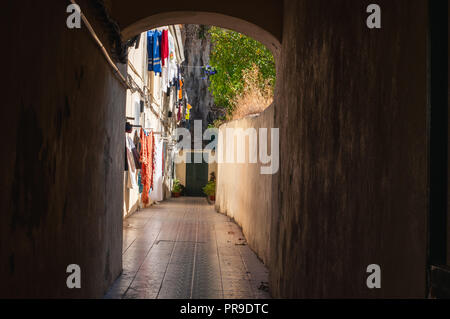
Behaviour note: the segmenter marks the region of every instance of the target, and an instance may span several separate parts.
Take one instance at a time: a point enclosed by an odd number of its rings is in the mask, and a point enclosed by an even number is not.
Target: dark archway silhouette
[[[172,12],[162,13],[146,17],[126,27],[122,32],[122,38],[126,40],[131,38],[143,32],[160,26],[178,24],[196,24],[211,25],[228,29],[242,33],[260,42],[270,50],[276,60],[279,55],[281,47],[280,40],[273,34],[259,26],[242,19],[218,13],[187,11],[174,11]]]

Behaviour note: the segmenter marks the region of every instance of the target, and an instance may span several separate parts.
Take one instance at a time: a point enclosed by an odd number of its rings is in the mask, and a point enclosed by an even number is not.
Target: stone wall
[[[285,0],[284,5],[284,20],[282,52],[278,67],[275,126],[280,127],[280,173],[274,177],[270,267],[270,287],[274,297],[307,298],[334,297],[426,297],[427,212],[427,67],[426,63],[427,1],[377,1],[382,9],[382,29],[370,29],[366,27],[366,8],[369,2],[353,1],[295,1]],[[370,264],[380,264],[382,272],[382,289],[368,289],[366,285],[366,267]]]
[[[125,91],[116,78],[84,26],[79,30],[69,30],[66,26],[68,1],[52,1],[47,5],[33,1],[22,2],[8,2],[6,12],[14,12],[1,18],[7,47],[3,70],[7,82],[3,92],[4,139],[1,160],[2,169],[0,219],[0,298],[26,297],[53,298],[101,297],[122,269],[122,217],[124,154]],[[81,289],[69,290],[66,285],[66,269],[69,264],[78,264],[81,268]],[[91,1],[79,1],[93,23]],[[108,43],[103,25],[99,23],[94,25],[104,43]]]
[[[273,296],[280,298],[367,297],[426,297],[427,207],[427,67],[426,63],[427,5],[425,1],[381,1],[383,29],[371,30],[366,27],[366,4],[354,1],[305,1],[285,1],[283,41],[281,55],[277,65],[277,84],[275,100],[275,126],[280,128],[280,172],[269,178],[258,175],[256,166],[219,164],[217,208],[235,219],[242,227],[249,244],[268,265],[270,272],[270,288]],[[382,289],[368,289],[366,267],[371,264],[380,264],[382,273]],[[259,118],[230,122],[229,127],[259,127]]]
[[[188,97],[188,103],[193,106],[190,117],[191,121],[191,131],[193,134],[193,120],[202,120],[202,125],[203,131],[216,118],[212,109],[214,105],[214,99],[209,89],[210,82],[202,70],[202,67],[209,64],[211,48],[211,38],[208,32],[208,27],[202,25],[184,24],[181,30],[183,39],[184,47],[185,60],[182,66],[183,76],[185,80],[185,84],[184,88]]]

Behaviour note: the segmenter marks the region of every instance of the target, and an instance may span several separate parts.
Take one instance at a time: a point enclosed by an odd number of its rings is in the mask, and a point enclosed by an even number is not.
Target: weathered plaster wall
[[[270,258],[270,287],[274,297],[424,297],[426,284],[427,168],[426,30],[427,22],[427,1],[376,1],[382,7],[382,30],[370,30],[365,26],[367,1],[285,1],[284,7],[284,25],[282,51],[277,81],[278,93],[276,98],[275,125],[280,128],[280,174],[275,176]],[[366,267],[370,264],[380,264],[382,271],[382,288],[369,290],[366,286]]]
[[[247,159],[245,163],[235,163],[219,162],[218,166],[216,190],[216,210],[233,218],[242,227],[243,233],[249,245],[266,264],[269,260],[270,254],[270,237],[272,206],[272,175],[262,175],[260,171],[261,163],[250,163]],[[271,106],[258,116],[254,117],[248,117],[225,124],[220,127],[220,135],[219,140],[222,139],[223,143],[219,151],[218,157],[221,151],[226,160],[225,153],[229,151],[225,146],[227,144],[226,137],[226,128],[242,128],[244,131],[250,128],[255,128],[258,133],[259,128],[268,128],[270,138],[270,128],[274,127],[274,106]],[[246,158],[248,159],[249,147],[248,144],[248,138],[243,137],[247,139],[246,143]],[[268,146],[268,154],[271,154],[269,137]],[[236,139],[234,153],[236,155]]]
[[[5,31],[4,40],[9,46],[4,59],[3,74],[7,81],[2,94],[2,112],[4,134],[1,161],[2,170],[0,200],[0,297],[69,297],[101,297],[112,281],[121,272],[122,248],[122,196],[124,155],[125,91],[119,84],[84,26],[81,30],[69,30],[66,26],[66,8],[69,1],[52,1],[45,5],[36,1],[18,2],[9,0],[2,11],[1,23]],[[69,290],[66,286],[66,266],[77,263],[81,268],[81,289]],[[106,42],[101,24],[94,24],[100,35]],[[89,16],[89,1],[80,1]]]
[[[138,49],[134,46],[129,49],[128,54],[128,73],[139,87],[142,91],[148,82],[147,53],[147,40],[146,33],[142,33],[141,36]],[[125,112],[128,122],[133,125],[139,125],[143,124],[146,128],[144,121],[146,114],[140,112],[140,105],[141,97],[139,91],[133,92],[127,89],[126,96],[126,101]],[[123,216],[124,218],[132,214],[139,209],[141,205],[139,188],[128,188],[127,184],[129,172],[127,170],[124,174],[124,185],[123,190],[124,194],[123,209]],[[132,133],[125,134],[134,140],[135,133],[139,135],[140,129],[136,126],[132,131]],[[149,113],[151,111],[145,110]]]

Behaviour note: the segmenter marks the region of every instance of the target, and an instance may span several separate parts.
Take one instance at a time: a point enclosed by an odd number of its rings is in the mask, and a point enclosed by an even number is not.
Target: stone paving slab
[[[215,212],[214,207],[208,204],[205,198],[183,197],[169,200],[136,213],[124,220],[123,267],[123,272],[104,297],[110,299],[242,299],[260,299],[271,298],[267,290],[268,270],[248,246],[239,227],[226,216]]]

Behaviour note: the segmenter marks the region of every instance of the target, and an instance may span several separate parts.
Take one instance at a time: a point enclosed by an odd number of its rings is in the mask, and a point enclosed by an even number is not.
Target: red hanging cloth
[[[167,29],[162,31],[161,42],[161,56],[162,66],[165,66],[166,60],[168,59],[169,55],[169,46],[168,35],[168,31]]]

